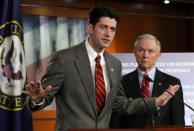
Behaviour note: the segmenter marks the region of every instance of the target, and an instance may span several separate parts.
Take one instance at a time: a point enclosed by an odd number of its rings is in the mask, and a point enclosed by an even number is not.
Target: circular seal
[[[0,67],[0,84],[1,92],[9,96],[20,96],[25,85],[26,78],[26,74],[25,59],[23,47],[21,43],[21,41],[19,37],[15,35],[11,35],[13,36],[6,37],[0,47],[0,54],[1,58]]]

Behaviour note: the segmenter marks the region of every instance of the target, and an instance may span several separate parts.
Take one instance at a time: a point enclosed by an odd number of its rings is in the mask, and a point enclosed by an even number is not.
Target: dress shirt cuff
[[[32,101],[31,101],[34,106],[41,106],[45,101],[45,97],[41,102],[37,103],[36,103]]]
[[[156,103],[156,108],[158,112],[160,109],[160,105],[159,107]]]

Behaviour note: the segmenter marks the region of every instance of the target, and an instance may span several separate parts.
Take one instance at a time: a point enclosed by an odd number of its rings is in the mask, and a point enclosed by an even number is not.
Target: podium
[[[68,129],[68,131],[194,131],[194,128],[192,127],[186,127],[188,126],[184,127],[176,127],[172,126],[174,127],[162,127],[150,128],[146,128],[132,129]]]

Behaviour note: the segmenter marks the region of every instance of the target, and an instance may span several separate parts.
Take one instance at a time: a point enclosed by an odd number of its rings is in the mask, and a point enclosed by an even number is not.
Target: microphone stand
[[[183,101],[178,97],[179,98],[176,97],[174,98],[177,98],[178,101],[182,103],[186,106],[191,110],[194,112],[194,109]],[[172,93],[167,90],[165,91],[170,94],[172,96],[174,96]]]
[[[144,103],[146,107],[149,111],[151,115],[151,117],[152,127],[153,131],[155,130],[155,121],[153,113],[149,106],[146,102],[144,98],[142,98],[142,100]],[[150,81],[148,82],[152,82],[154,81],[150,78],[148,77],[146,78]],[[141,93],[142,97],[144,96],[142,95]]]
[[[153,131],[154,131],[155,127],[155,122],[154,118],[153,113],[149,106],[146,102],[144,98],[142,98],[142,100],[144,103],[146,107],[149,111],[151,115],[152,123],[152,127]]]

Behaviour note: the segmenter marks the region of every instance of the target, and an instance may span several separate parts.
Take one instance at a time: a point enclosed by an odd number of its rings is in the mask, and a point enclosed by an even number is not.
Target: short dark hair
[[[90,13],[89,23],[93,25],[95,25],[98,21],[99,23],[100,18],[103,17],[109,17],[115,19],[117,22],[118,23],[120,19],[116,12],[116,10],[115,10],[111,7],[95,7]]]

